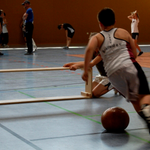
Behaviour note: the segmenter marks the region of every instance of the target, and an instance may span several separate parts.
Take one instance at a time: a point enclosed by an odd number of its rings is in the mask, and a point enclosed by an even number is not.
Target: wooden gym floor
[[[97,149],[106,150],[124,150],[128,149],[137,150],[150,150],[150,136],[144,122],[137,114],[130,103],[127,102],[122,96],[114,95],[113,90],[99,98],[53,102],[32,103],[26,104],[2,105],[0,107],[0,150],[99,150]],[[0,73],[0,100],[21,99],[45,97],[79,95],[81,91],[84,91],[84,83],[81,78],[82,71],[80,70],[74,71],[65,70],[61,71],[50,71],[28,72],[4,73]],[[0,56],[0,69],[30,68],[53,67],[61,67],[65,63],[73,61],[82,61],[85,48],[81,47],[79,48],[71,48],[68,50],[64,50],[61,48],[38,48],[38,51],[32,55],[26,56],[24,49],[19,50],[17,49],[2,49],[5,56]],[[124,108],[128,113],[130,117],[130,122],[124,133],[110,133],[106,132],[101,123],[101,115],[108,107],[118,106]],[[145,53],[136,59],[142,66],[145,72],[149,83],[150,83],[150,46],[141,46],[141,48]],[[98,73],[95,67],[93,70],[93,76],[98,75]]]

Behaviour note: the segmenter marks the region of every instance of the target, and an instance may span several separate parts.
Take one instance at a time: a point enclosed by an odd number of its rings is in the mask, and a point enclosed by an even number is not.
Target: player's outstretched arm
[[[80,68],[83,68],[84,64],[84,62],[82,61],[80,62],[72,62],[64,64],[63,67],[69,67],[71,71],[72,70],[76,70]]]

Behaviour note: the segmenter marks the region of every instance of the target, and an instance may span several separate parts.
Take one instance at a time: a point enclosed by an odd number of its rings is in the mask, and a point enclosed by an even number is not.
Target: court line
[[[20,140],[28,145],[36,150],[43,150],[31,142],[21,136],[8,128],[5,126],[1,124],[0,123],[0,127],[12,135]]]
[[[53,49],[63,49],[63,47],[59,46],[55,47],[37,47],[37,49],[48,49],[46,50]],[[14,48],[10,48],[12,47],[8,48],[1,48],[1,50],[25,50],[26,48],[27,47],[22,47],[16,48],[18,47]],[[87,45],[83,46],[70,46],[69,49],[75,49],[82,48],[86,48]],[[147,44],[141,44],[138,46],[142,47],[146,47],[150,46],[149,44],[145,45]]]
[[[71,135],[67,136],[55,137],[44,138],[38,139],[33,139],[30,141],[40,141],[45,140],[58,139],[65,138],[78,137],[84,136],[95,135],[100,134],[102,132],[98,132],[96,133],[89,133],[85,134]]]
[[[150,141],[144,139],[134,135],[127,132],[126,133],[126,134],[135,138],[143,141],[147,143],[150,143]]]
[[[42,50],[40,49],[44,50],[55,49],[63,49],[63,47],[59,47],[61,46],[57,47],[37,47],[37,50]],[[25,47],[21,47],[17,48],[0,48],[0,50],[24,50],[27,48]],[[70,46],[69,49],[76,49],[80,48],[84,48],[87,46]]]
[[[90,115],[85,117],[92,117],[103,116],[100,114],[98,115]],[[131,113],[138,113],[136,111],[134,112],[126,112],[130,114]]]
[[[49,102],[44,102],[47,103],[49,105],[53,106],[60,109],[73,114],[81,117],[87,119],[96,123],[101,124],[101,122],[95,120],[87,117],[75,112],[69,110],[59,106],[51,103]],[[37,98],[35,97],[20,91],[17,91],[22,94],[23,94],[32,98]]]
[[[61,107],[57,105],[53,104],[49,102],[44,102],[47,103],[49,105],[50,105],[63,110],[78,116],[91,121],[96,123],[101,124],[101,122],[97,121],[86,116],[84,116],[80,114],[69,110]],[[150,143],[150,141],[147,140],[137,136],[131,134],[127,132],[127,134],[134,137],[147,143]],[[35,97],[25,93],[21,92],[23,94],[32,98],[36,98]],[[133,113],[133,112],[132,111],[132,113]]]

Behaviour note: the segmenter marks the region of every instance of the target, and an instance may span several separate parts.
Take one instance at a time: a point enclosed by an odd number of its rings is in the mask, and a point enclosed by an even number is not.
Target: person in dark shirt
[[[71,43],[71,39],[73,38],[75,31],[75,30],[70,24],[66,23],[62,24],[59,24],[58,27],[59,31],[60,29],[64,29],[66,33],[66,47],[65,45],[64,49],[69,49],[69,47]]]
[[[3,19],[2,17],[4,14],[3,10],[0,10],[0,44],[2,44],[2,31]],[[0,55],[2,55],[4,54],[0,52]]]
[[[28,50],[26,54],[25,52],[25,55],[32,55],[33,53],[33,46],[32,41],[33,27],[34,29],[33,23],[34,17],[32,8],[30,6],[30,1],[26,0],[21,4],[24,6],[24,7],[26,11],[23,16],[23,18],[25,22],[25,26],[26,38]]]

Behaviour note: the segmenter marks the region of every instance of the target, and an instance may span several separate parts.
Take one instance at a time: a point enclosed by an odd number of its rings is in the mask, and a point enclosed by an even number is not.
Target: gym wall
[[[150,1],[148,0],[106,0],[93,0],[95,1],[87,0],[46,0],[40,1],[34,0],[30,0],[31,4],[34,14],[34,30],[33,37],[35,41],[38,46],[58,46],[65,45],[66,39],[64,30],[58,30],[56,25],[63,23],[70,23],[75,29],[75,34],[73,39],[71,45],[87,45],[88,39],[90,32],[99,32],[100,30],[98,24],[97,18],[97,14],[101,8],[108,7],[113,8],[116,14],[116,27],[124,28],[130,32],[130,26],[131,22],[127,17],[132,11],[137,10],[139,14],[140,18],[139,28],[140,32],[138,43],[141,44],[150,44],[150,28],[149,30],[150,20],[148,18],[150,15],[149,7],[150,5]],[[9,39],[9,45],[13,47],[18,46],[24,46],[24,42],[22,32],[20,25],[22,18],[22,16],[25,11],[24,7],[20,4],[24,1],[18,0],[13,1],[9,0],[6,0],[2,2],[0,7],[5,11],[8,23]]]

